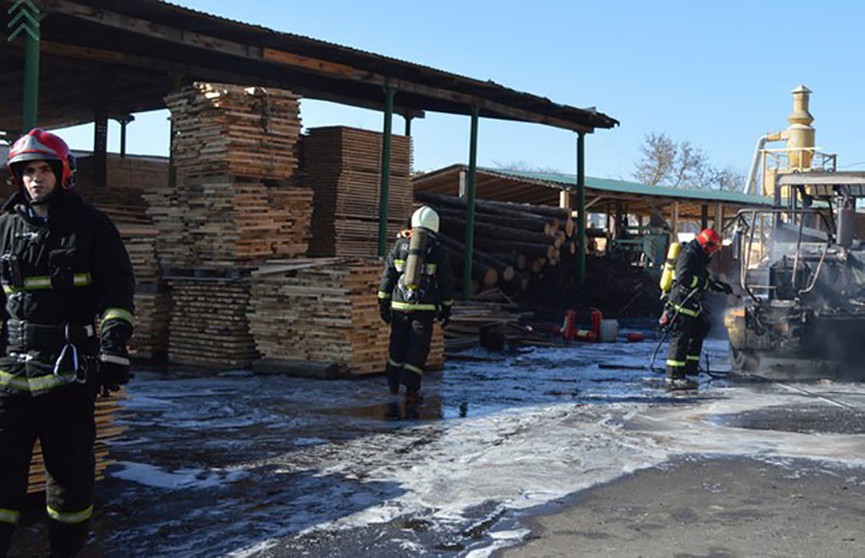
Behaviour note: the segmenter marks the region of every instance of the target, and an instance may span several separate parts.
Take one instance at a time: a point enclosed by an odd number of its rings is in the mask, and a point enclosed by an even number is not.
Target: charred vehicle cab
[[[744,295],[744,304],[728,312],[725,321],[729,336],[731,366],[734,371],[774,378],[865,378],[865,242],[856,235],[856,200],[865,197],[865,173],[820,170],[782,174],[775,181],[774,208],[743,210],[737,214],[733,228],[734,250],[739,262],[739,283]]]

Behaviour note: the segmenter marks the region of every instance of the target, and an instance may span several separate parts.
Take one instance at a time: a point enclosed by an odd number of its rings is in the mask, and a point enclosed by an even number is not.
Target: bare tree
[[[519,172],[529,172],[547,174],[563,174],[558,169],[547,167],[534,167],[520,160],[513,160],[507,163],[494,160],[491,162],[497,167],[503,170],[507,170]]]
[[[663,133],[651,133],[646,135],[644,142],[640,149],[642,157],[636,164],[635,179],[644,184],[670,186],[679,188],[702,189],[735,190],[744,179],[742,175],[729,168],[721,170],[712,166],[706,153],[699,147],[686,140],[676,142]]]
[[[744,186],[746,179],[746,173],[737,171],[730,167],[722,169],[714,169],[711,179],[712,184],[718,189],[724,191],[743,191]]]
[[[659,134],[651,133],[646,135],[644,143],[640,148],[642,159],[637,164],[637,169],[634,175],[635,179],[644,184],[655,185],[666,182],[672,173],[678,150],[676,143],[663,133]]]

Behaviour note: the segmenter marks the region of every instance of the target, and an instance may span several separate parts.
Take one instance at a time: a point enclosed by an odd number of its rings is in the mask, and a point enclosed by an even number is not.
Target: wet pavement
[[[844,466],[865,465],[865,388],[862,384],[739,382],[726,378],[726,340],[706,340],[711,374],[700,375],[700,392],[674,396],[663,389],[662,375],[646,368],[658,341],[653,331],[624,323],[617,343],[525,348],[506,354],[472,350],[424,380],[424,402],[408,409],[397,397],[388,396],[383,376],[341,380],[320,380],[232,371],[209,377],[188,373],[137,370],[120,422],[128,427],[124,437],[113,444],[107,478],[98,484],[94,535],[83,557],[174,556],[484,556],[518,544],[528,536],[528,519],[547,510],[550,504],[640,470],[657,467],[686,455],[735,456],[761,460],[791,459]],[[44,529],[33,511],[16,534],[17,556],[30,556],[40,547]],[[645,342],[626,343],[623,336],[632,330],[648,334]],[[665,361],[665,345],[655,357],[658,367]]]

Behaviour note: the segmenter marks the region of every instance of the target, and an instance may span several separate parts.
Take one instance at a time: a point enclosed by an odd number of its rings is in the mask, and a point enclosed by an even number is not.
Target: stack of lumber
[[[480,345],[484,345],[491,349],[503,349],[503,346],[497,347],[489,346],[487,338],[491,344],[499,340],[502,344],[524,339],[529,336],[524,327],[519,324],[520,320],[531,317],[531,312],[521,311],[518,305],[510,299],[499,289],[485,291],[470,300],[460,301],[455,305],[449,327],[444,330],[445,352],[449,353]],[[498,335],[498,340],[492,337]]]
[[[299,97],[288,91],[220,84],[196,83],[166,97],[173,124],[172,155],[176,170],[176,186],[155,189],[147,195],[153,220],[160,232],[157,250],[163,268],[170,279],[173,306],[169,327],[168,357],[172,362],[208,367],[248,367],[258,356],[246,316],[250,301],[248,276],[236,276],[237,270],[255,267],[271,259],[306,255],[312,214],[313,191],[297,186],[300,130]]]
[[[120,408],[119,400],[123,398],[123,390],[113,393],[111,398],[98,397],[95,406],[96,439],[94,449],[96,460],[96,479],[101,480],[104,476],[104,470],[114,462],[108,458],[110,441],[120,436],[126,427],[114,425],[114,420]],[[43,456],[38,440],[33,451],[29,473],[28,493],[35,493],[44,491],[46,486],[46,475]]]
[[[113,192],[118,190],[137,195],[152,188],[164,186],[169,181],[169,159],[165,157],[130,155],[122,156],[112,153],[106,153],[106,187],[102,188],[95,185],[95,158],[91,156],[77,158],[76,186],[75,190],[79,192],[85,191],[88,199],[91,193],[108,190]]]
[[[165,288],[155,251],[155,242],[158,231],[154,226],[125,223],[121,222],[117,225],[133,266],[136,283],[134,299],[135,309],[135,331],[129,343],[130,354],[135,357],[150,359],[162,357],[166,354],[168,341],[168,328],[170,309],[170,295]]]
[[[165,102],[172,115],[174,137],[171,151],[180,181],[181,175],[192,176],[220,174],[278,180],[292,178],[297,167],[297,144],[300,133],[299,97],[289,91],[267,88],[198,82],[165,97]]]
[[[377,306],[377,289],[381,272],[381,264],[373,259],[341,258],[315,258],[273,262],[252,271],[252,301],[249,314],[250,327],[263,360],[258,369],[327,377],[366,374],[383,371],[387,360],[389,329],[379,318]],[[440,329],[436,327],[427,368],[441,368],[443,361],[443,340]]]
[[[248,277],[203,276],[199,275],[186,277],[176,276],[166,277],[171,290],[173,305],[169,325],[168,357],[171,362],[193,365],[209,368],[246,368],[259,356],[252,337],[246,315],[250,302],[250,283]]]
[[[274,188],[252,180],[227,176],[188,177],[184,188],[188,210],[184,217],[193,262],[197,265],[232,268],[238,264],[242,265],[259,263],[273,257],[290,257],[306,253],[308,232],[311,218],[312,192],[308,189],[293,187]]]
[[[253,266],[275,257],[290,257],[306,254],[310,227],[312,191],[297,187],[298,145],[300,134],[299,97],[287,91],[216,84],[196,83],[166,97],[166,103],[171,112],[174,132],[172,150],[176,171],[176,185],[153,189],[145,193],[151,216],[160,233],[157,250],[163,268],[187,268],[204,267],[232,268],[239,264]]]
[[[135,331],[129,342],[130,353],[133,357],[152,359],[164,356],[167,350],[170,301],[169,294],[165,289],[155,247],[160,232],[147,214],[147,203],[142,194],[142,190],[129,184],[116,185],[112,184],[107,188],[94,188],[90,174],[86,173],[75,189],[86,201],[106,213],[118,228],[132,264],[136,283],[134,298],[135,310]],[[154,183],[147,180],[167,179],[167,164],[161,161],[128,160],[112,155],[107,162],[109,176],[128,176],[130,172],[139,171],[144,173],[141,183],[143,187],[150,188],[156,187]]]
[[[303,139],[305,185],[315,191],[312,234],[308,254],[316,256],[343,256],[368,257],[377,255],[381,180],[382,133],[345,127],[312,128]],[[413,197],[410,179],[411,165],[411,141],[409,137],[393,135],[391,145],[388,187],[387,222],[388,238],[393,238],[401,228],[405,227],[413,209]]]
[[[577,239],[574,222],[568,210],[555,207],[484,200],[475,200],[475,210],[472,261],[472,293],[498,288],[511,294],[517,295],[527,290],[534,280],[574,256],[577,251]],[[440,217],[440,239],[450,257],[459,289],[463,278],[464,255],[466,251],[464,243],[466,227],[466,199],[458,197],[420,192],[416,192],[417,201],[435,209]]]

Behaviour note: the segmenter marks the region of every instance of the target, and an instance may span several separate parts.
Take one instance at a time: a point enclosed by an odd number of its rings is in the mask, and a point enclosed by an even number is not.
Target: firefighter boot
[[[402,365],[395,364],[389,359],[385,372],[387,380],[389,392],[392,395],[398,395],[400,388],[400,379],[402,372]]]
[[[698,383],[691,379],[683,377],[666,377],[666,389],[670,391],[690,391],[698,389]]]
[[[416,406],[423,403],[423,398],[420,393],[417,389],[406,389],[405,400],[406,405],[412,405]]]
[[[698,359],[693,359],[689,357],[687,360],[685,368],[685,376],[691,377],[699,375],[699,363]]]
[[[88,537],[89,527],[89,522],[73,524],[64,524],[53,520],[49,522],[50,558],[75,558],[84,546]]]

